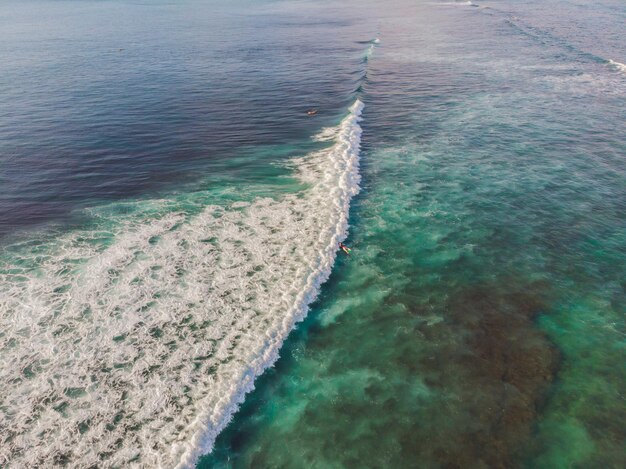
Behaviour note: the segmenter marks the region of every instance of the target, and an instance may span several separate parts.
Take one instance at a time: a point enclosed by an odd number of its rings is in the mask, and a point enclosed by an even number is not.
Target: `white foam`
[[[607,63],[614,69],[618,71],[626,73],[626,64],[625,64],[611,60],[610,58]]]
[[[331,141],[336,139],[340,129],[337,127],[327,127],[322,129],[313,138],[313,140],[321,142],[326,141]]]
[[[169,209],[171,201],[153,201],[147,213],[160,213],[119,222],[110,232],[72,232],[40,244],[28,243],[12,248],[9,260],[0,265],[0,348],[4,360],[0,369],[0,467],[39,467],[65,463],[71,467],[192,467],[199,455],[207,452],[259,375],[277,359],[279,349],[296,322],[302,319],[332,270],[338,243],[346,237],[350,199],[358,192],[361,101],[356,101],[338,128],[332,146],[294,161],[295,171],[308,189],[276,199],[261,198],[228,208],[211,206],[194,215]]]

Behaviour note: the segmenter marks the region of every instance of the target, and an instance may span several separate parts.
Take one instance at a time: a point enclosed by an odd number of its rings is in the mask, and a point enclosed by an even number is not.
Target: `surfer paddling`
[[[349,248],[341,242],[339,242],[339,248],[340,248],[348,255],[350,255],[351,251],[351,249]]]
[[[309,116],[313,116],[317,114],[318,112],[318,110],[316,109],[309,109],[311,110],[307,110],[306,113]]]

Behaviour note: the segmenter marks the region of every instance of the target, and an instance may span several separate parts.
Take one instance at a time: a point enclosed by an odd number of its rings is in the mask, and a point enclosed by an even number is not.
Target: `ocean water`
[[[626,252],[626,7],[620,1],[393,2],[237,1],[233,2],[9,1],[0,4],[0,300],[0,465],[11,467],[512,467],[624,467],[626,373],[624,351]],[[337,243],[347,237],[352,255],[337,255]]]

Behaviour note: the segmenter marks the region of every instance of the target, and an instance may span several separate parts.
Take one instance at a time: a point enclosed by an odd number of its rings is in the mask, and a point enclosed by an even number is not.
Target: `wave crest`
[[[625,64],[609,59],[608,62],[609,66],[618,71],[626,73],[626,64]]]

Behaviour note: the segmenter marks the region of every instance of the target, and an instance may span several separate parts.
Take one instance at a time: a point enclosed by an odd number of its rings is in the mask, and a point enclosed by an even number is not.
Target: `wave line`
[[[283,342],[297,321],[301,321],[333,268],[338,242],[346,238],[350,200],[359,190],[360,121],[363,104],[358,98],[341,124],[318,138],[333,138],[328,147],[292,161],[295,175],[307,188],[275,199],[261,198],[224,207],[212,205],[192,214],[169,200],[143,201],[137,216],[122,218],[115,210],[94,229],[76,230],[52,238],[32,240],[7,249],[0,262],[0,350],[4,364],[0,369],[3,391],[0,395],[0,466],[34,467],[63,463],[75,468],[102,467],[191,467],[200,455],[210,451],[215,439],[254,385],[254,379],[275,362]]]

